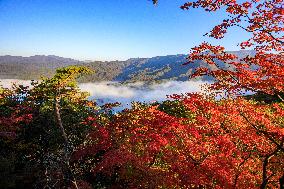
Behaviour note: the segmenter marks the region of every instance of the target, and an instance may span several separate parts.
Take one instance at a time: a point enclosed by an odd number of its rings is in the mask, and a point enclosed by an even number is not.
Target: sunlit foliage
[[[118,103],[97,107],[95,103],[87,99],[88,95],[79,90],[76,80],[80,75],[90,73],[89,69],[82,67],[70,67],[59,69],[53,78],[45,78],[39,83],[33,82],[32,87],[16,86],[12,89],[0,89],[0,115],[1,175],[0,184],[1,188],[198,188],[284,188],[284,103],[283,99],[284,81],[283,44],[283,0],[278,0],[237,2],[225,0],[218,1],[199,0],[182,4],[181,9],[200,8],[212,12],[223,9],[229,14],[229,18],[225,19],[207,35],[219,39],[225,35],[229,27],[240,27],[253,35],[247,41],[239,43],[242,48],[254,48],[257,54],[240,59],[234,55],[227,53],[223,47],[212,45],[206,42],[192,49],[186,64],[190,64],[195,60],[201,60],[216,68],[210,71],[200,66],[191,77],[206,75],[214,77],[215,81],[210,87],[210,91],[204,94],[191,93],[183,95],[172,95],[169,101],[151,104],[133,103],[133,107],[113,114],[112,107]],[[219,67],[216,60],[230,64],[230,69]],[[243,91],[254,93],[254,95],[244,96]]]

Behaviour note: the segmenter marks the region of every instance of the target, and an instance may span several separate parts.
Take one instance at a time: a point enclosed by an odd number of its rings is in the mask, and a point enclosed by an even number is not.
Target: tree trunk
[[[260,189],[265,189],[268,181],[267,174],[267,170],[268,160],[269,156],[265,157],[265,158],[263,162],[263,174],[262,183],[260,187]]]
[[[67,164],[66,165],[67,171],[66,175],[68,179],[69,177],[70,179],[74,185],[76,189],[79,189],[77,185],[77,183],[72,171],[71,166],[70,168],[69,160],[71,151],[69,141],[67,135],[63,126],[63,125],[60,112],[60,106],[59,101],[60,103],[60,98],[58,97],[56,97],[54,103],[54,109],[57,123],[61,132],[62,136],[64,140],[64,156],[63,163]]]
[[[55,99],[54,106],[56,118],[56,120],[60,129],[62,136],[64,140],[64,149],[66,154],[68,154],[69,143],[67,135],[63,126],[61,117],[60,112],[60,107],[59,102],[60,100],[57,96]]]
[[[279,180],[280,185],[280,189],[284,189],[284,173],[281,178]]]

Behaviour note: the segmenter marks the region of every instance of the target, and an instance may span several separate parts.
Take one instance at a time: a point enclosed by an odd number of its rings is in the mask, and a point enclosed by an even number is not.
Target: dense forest
[[[88,100],[88,94],[79,90],[76,80],[82,76],[96,73],[96,70],[83,66],[69,66],[57,69],[52,77],[43,78],[41,82],[33,82],[32,87],[16,86],[12,89],[0,88],[0,188],[74,188],[78,189],[105,188],[249,188],[284,188],[284,105],[283,0],[269,0],[263,1],[253,0],[239,3],[229,0],[216,1],[208,0],[198,0],[181,5],[182,9],[200,8],[213,13],[222,9],[230,16],[206,35],[218,39],[223,38],[229,28],[240,27],[251,34],[249,39],[240,43],[241,48],[253,48],[255,52],[254,56],[239,57],[235,54],[225,51],[225,47],[212,45],[206,42],[192,48],[183,66],[191,65],[201,60],[203,65],[199,66],[190,74],[191,78],[202,76],[213,77],[214,81],[204,93],[173,94],[170,100],[159,103],[146,104],[133,102],[132,107],[115,113],[111,109],[120,103],[106,104],[99,106],[93,101]],[[250,92],[251,96],[245,96],[243,92]],[[220,66],[221,62],[229,66]],[[154,5],[159,3],[153,0]]]

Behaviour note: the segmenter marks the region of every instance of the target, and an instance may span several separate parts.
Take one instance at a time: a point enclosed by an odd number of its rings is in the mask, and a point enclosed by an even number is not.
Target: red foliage
[[[5,109],[5,111],[8,113],[2,112],[0,115],[0,136],[9,139],[14,139],[18,133],[16,132],[23,128],[22,127],[23,124],[27,124],[31,122],[33,117],[31,108],[24,105],[19,104],[13,105],[15,104],[6,104]]]
[[[118,175],[116,182],[122,183],[129,188],[188,188],[192,187],[209,188],[277,188],[284,178],[283,172],[284,168],[284,102],[281,96],[284,92],[283,25],[283,0],[269,0],[265,1],[253,0],[240,3],[236,1],[222,0],[215,1],[209,0],[199,0],[186,3],[180,8],[185,9],[202,7],[207,11],[215,11],[224,8],[229,15],[229,19],[224,19],[222,23],[213,28],[208,35],[218,39],[222,38],[229,27],[237,26],[252,34],[252,38],[240,43],[241,48],[253,47],[256,51],[256,56],[241,59],[224,51],[224,47],[211,45],[205,42],[198,46],[193,48],[188,58],[188,63],[192,63],[196,60],[202,60],[211,66],[216,66],[211,72],[205,68],[198,68],[193,76],[209,75],[215,78],[216,82],[210,86],[212,90],[222,90],[228,92],[228,98],[219,100],[204,95],[194,94],[189,94],[185,96],[177,95],[171,97],[186,107],[190,118],[176,117],[159,110],[156,106],[148,108],[138,107],[118,114],[106,125],[95,124],[94,132],[90,133],[89,138],[92,143],[84,144],[75,159],[82,159],[86,156],[95,155],[103,151],[100,159],[92,170],[94,175],[101,173],[108,176]],[[258,92],[268,95],[277,95],[277,101],[269,104],[248,100],[239,95],[244,90]],[[223,68],[216,64],[216,60],[227,63],[231,69]]]
[[[193,118],[176,118],[158,110],[154,107],[143,109],[135,109],[120,114],[104,129],[97,125],[97,131],[91,134],[92,141],[97,141],[96,145],[90,145],[80,152],[80,158],[89,155],[95,155],[100,150],[104,150],[101,160],[92,170],[93,174],[103,173],[108,176],[119,174],[120,179],[132,186],[139,186],[153,188],[158,186],[171,187],[196,186],[230,188],[254,188],[262,184],[263,159],[268,158],[270,163],[266,166],[270,187],[277,186],[278,180],[282,175],[284,167],[284,156],[281,141],[284,136],[284,128],[279,127],[284,109],[276,105],[270,106],[272,112],[267,112],[267,105],[255,105],[240,98],[231,100],[216,101],[197,94],[191,94],[183,97],[173,97],[181,101],[192,112]]]

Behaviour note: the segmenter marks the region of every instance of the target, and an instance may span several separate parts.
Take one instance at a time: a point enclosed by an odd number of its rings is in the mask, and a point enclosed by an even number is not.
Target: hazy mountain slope
[[[198,61],[193,64],[190,64],[185,66],[181,65],[186,62],[186,55],[177,55],[159,56],[151,58],[134,58],[123,61],[109,61],[101,62],[103,61],[87,62],[82,62],[68,58],[64,58],[56,56],[43,56],[37,55],[29,57],[11,56],[0,56],[0,79],[38,79],[42,76],[50,76],[55,73],[56,68],[72,65],[82,65],[87,66],[95,70],[94,74],[86,76],[80,79],[80,82],[107,81],[113,80],[118,81],[142,81],[165,80],[171,79],[172,80],[188,80],[189,75],[198,67],[205,66],[210,69],[214,69],[213,67],[209,67],[201,61]],[[236,51],[231,53],[237,54],[240,57],[244,57],[248,55],[253,56],[255,51]],[[221,62],[217,62],[220,66],[224,67],[228,66]],[[207,77],[203,77],[202,80],[211,80]]]
[[[75,65],[80,63],[80,61],[68,58],[64,58],[56,56],[50,55],[49,56],[37,55],[28,57],[16,56],[12,56],[6,55],[8,56],[0,56],[0,78],[5,79],[39,79],[41,75],[42,76],[51,76],[54,72],[56,68],[62,67],[70,65]]]
[[[69,58],[65,58],[57,56],[51,55],[46,56],[44,55],[38,55],[27,57],[17,56],[13,56],[8,55],[4,56],[0,56],[0,64],[8,63],[19,64],[39,64],[42,66],[49,68],[53,68],[60,67],[68,65],[72,65],[80,63],[80,61]]]
[[[169,55],[167,56],[159,56],[151,58],[143,59],[131,59],[132,63],[128,66],[123,69],[122,73],[115,77],[115,80],[122,81],[142,81],[161,80],[165,79],[180,80],[187,80],[190,75],[196,68],[201,66],[206,67],[210,69],[214,69],[214,67],[211,67],[201,61],[197,61],[193,64],[189,64],[185,66],[181,64],[186,63],[186,55]],[[240,58],[248,56],[254,56],[255,52],[253,51],[233,51],[229,53],[236,54]],[[222,62],[217,63],[222,67],[229,67],[226,65]],[[208,80],[211,78],[203,77],[202,80]]]
[[[79,65],[83,65],[89,67],[95,71],[95,73],[90,75],[82,76],[84,77],[80,78],[79,82],[83,82],[102,81],[110,81],[114,80],[117,75],[121,74],[124,68],[128,66],[133,62],[129,61],[108,61],[104,62],[100,61],[97,61],[93,62],[81,64]]]

